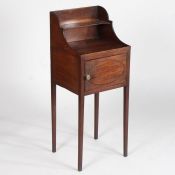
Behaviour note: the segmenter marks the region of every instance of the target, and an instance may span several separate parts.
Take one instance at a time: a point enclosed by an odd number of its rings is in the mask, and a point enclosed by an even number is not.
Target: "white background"
[[[126,159],[122,155],[122,89],[111,90],[100,94],[100,112],[99,141],[93,140],[93,96],[87,96],[85,103],[84,157],[82,174],[99,174],[103,175],[110,174],[156,175],[175,174],[174,164],[175,160],[175,71],[175,5],[174,0],[134,0],[130,1],[124,0],[119,1],[99,0],[90,1],[70,0],[44,0],[18,0],[14,1],[10,0],[0,0],[0,172],[4,175],[32,175],[38,174],[47,175],[67,175],[78,174],[77,167],[77,96],[57,86],[57,127],[57,151],[54,155],[51,151],[50,82],[49,17],[49,11],[93,5],[100,5],[105,7],[109,13],[110,19],[114,21],[114,27],[116,32],[120,39],[132,46],[131,63],[130,117],[129,136],[129,155]]]

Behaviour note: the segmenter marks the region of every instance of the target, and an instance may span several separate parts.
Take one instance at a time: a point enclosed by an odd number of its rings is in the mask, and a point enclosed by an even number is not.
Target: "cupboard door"
[[[123,86],[126,82],[126,55],[124,54],[120,54],[122,55],[117,55],[103,58],[99,58],[94,60],[88,61],[85,62],[85,92],[87,93],[91,93],[99,91],[107,90],[116,87]]]

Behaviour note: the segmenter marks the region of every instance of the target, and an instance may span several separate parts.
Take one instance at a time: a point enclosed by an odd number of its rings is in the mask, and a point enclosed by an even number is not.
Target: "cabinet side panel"
[[[76,58],[72,56],[67,54],[60,50],[60,52],[59,53],[55,52],[53,52],[52,60],[51,61],[53,62],[52,66],[52,70],[53,80],[59,85],[77,94],[79,89],[79,64],[78,57],[76,60]]]
[[[67,44],[63,35],[63,31],[60,28],[57,16],[52,13],[50,15],[50,44],[51,50],[50,48],[51,54],[51,81],[53,81],[57,84],[77,94],[79,90],[79,85],[80,63],[79,57],[74,52]]]

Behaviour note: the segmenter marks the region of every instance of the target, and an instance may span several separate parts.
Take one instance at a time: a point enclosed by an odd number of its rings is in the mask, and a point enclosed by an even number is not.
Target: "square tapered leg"
[[[78,108],[78,171],[82,171],[82,166],[83,150],[83,138],[84,122],[84,95],[80,94],[79,97],[78,104],[79,102],[78,106],[79,110]]]
[[[98,130],[99,116],[99,93],[95,93],[94,98],[94,102],[95,100],[94,105],[94,139],[98,139]]]
[[[128,153],[128,119],[129,103],[129,86],[125,86],[127,87],[124,87],[124,109],[123,124],[123,134],[124,148],[123,147],[124,151],[124,157],[127,157]]]
[[[56,84],[52,82],[51,85],[51,102],[52,118],[52,152],[56,152]]]

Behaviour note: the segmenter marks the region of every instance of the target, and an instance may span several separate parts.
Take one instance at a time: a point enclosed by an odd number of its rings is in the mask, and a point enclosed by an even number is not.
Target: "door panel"
[[[125,84],[126,80],[126,55],[124,54],[120,55],[117,55],[103,58],[99,58],[94,60],[88,61],[85,62],[85,92],[92,91],[100,91],[106,89],[104,88],[108,89],[112,86]]]

